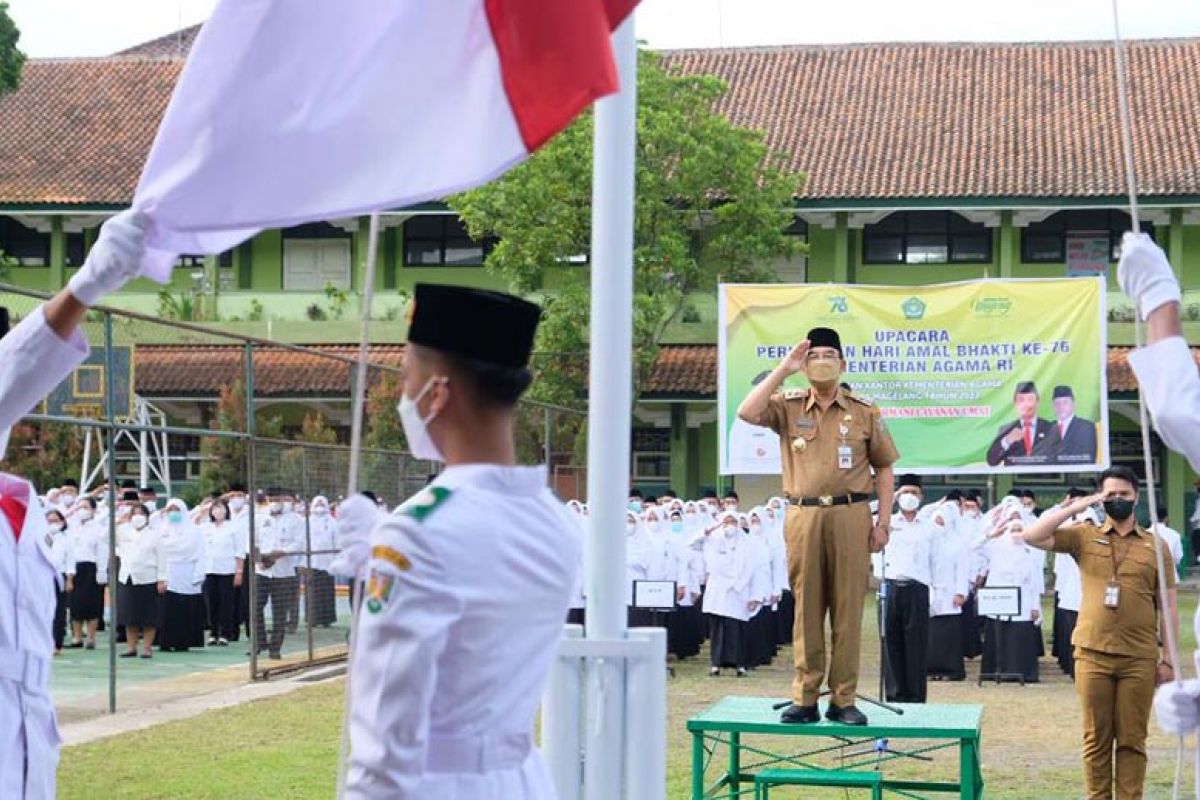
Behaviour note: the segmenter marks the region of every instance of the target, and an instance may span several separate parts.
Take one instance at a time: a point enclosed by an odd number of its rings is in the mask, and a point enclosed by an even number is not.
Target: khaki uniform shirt
[[[1072,643],[1078,647],[1112,654],[1151,658],[1158,658],[1157,562],[1153,534],[1138,526],[1128,536],[1121,536],[1113,530],[1111,521],[1098,528],[1090,524],[1061,528],[1055,532],[1052,551],[1070,554],[1079,564],[1082,587],[1082,599]],[[1105,606],[1106,589],[1114,575],[1114,562],[1117,583],[1120,587],[1117,608]],[[1167,586],[1173,588],[1176,582],[1164,541]]]
[[[872,467],[878,469],[890,466],[900,457],[877,408],[872,403],[840,388],[833,403],[824,412],[816,401],[815,394],[808,390],[790,390],[773,395],[763,413],[751,423],[774,430],[780,437],[784,493],[794,499],[873,492]],[[839,449],[844,445],[851,449],[851,466],[847,470],[839,467]]]

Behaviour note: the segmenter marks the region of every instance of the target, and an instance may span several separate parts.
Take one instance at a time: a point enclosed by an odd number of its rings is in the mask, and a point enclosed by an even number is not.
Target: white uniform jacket
[[[0,514],[0,604],[6,611],[0,614],[0,798],[7,800],[42,800],[55,797],[55,776],[59,758],[59,738],[53,702],[48,690],[53,646],[52,625],[56,604],[55,589],[63,580],[53,564],[46,538],[45,512],[30,484],[13,477],[0,475],[0,491],[22,497],[28,507],[19,540],[15,536],[5,516]]]
[[[1188,345],[1182,337],[1175,336],[1135,350],[1128,358],[1143,393],[1144,399],[1156,429],[1165,443],[1173,450],[1184,455],[1190,462],[1194,470],[1200,471],[1200,375]]]
[[[932,582],[930,588],[930,617],[961,615],[961,608],[954,605],[955,595],[961,595],[964,600],[969,596],[971,585],[970,565],[971,557],[963,537],[956,527],[935,527],[932,543]]]
[[[351,750],[346,797],[352,800],[554,800],[555,792],[547,767],[533,743],[534,719],[562,631],[580,559],[577,523],[549,489],[544,468],[465,465],[448,467],[426,490],[403,505],[374,530],[368,576],[351,665]]]
[[[234,521],[226,520],[219,524],[211,521],[202,526],[202,533],[205,544],[205,574],[224,575],[234,575],[237,571],[237,559],[245,559],[246,553],[243,536],[245,528]]]
[[[46,324],[43,308],[39,307],[0,340],[0,436],[41,401],[87,357],[90,348],[82,335],[77,330],[68,342],[63,340]]]

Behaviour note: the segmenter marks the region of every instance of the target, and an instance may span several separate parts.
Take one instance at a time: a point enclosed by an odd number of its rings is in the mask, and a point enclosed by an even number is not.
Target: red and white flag
[[[178,254],[221,253],[265,228],[358,215],[439,198],[491,180],[524,159],[596,99],[618,90],[610,33],[633,10],[635,0],[222,0],[201,30],[163,120],[132,204],[151,218],[145,274],[164,282]]]

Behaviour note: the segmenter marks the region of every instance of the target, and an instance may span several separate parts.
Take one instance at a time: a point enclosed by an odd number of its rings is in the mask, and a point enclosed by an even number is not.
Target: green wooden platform
[[[780,711],[772,708],[781,698],[727,696],[688,721],[687,727],[693,738],[692,799],[751,797],[755,770],[768,769],[829,770],[830,764],[819,759],[837,757],[836,769],[883,771],[885,795],[894,797],[925,798],[931,794],[956,795],[963,800],[982,800],[983,780],[980,763],[981,705],[895,704],[905,713],[899,715],[864,702],[859,705],[870,720],[867,726],[850,726],[825,720],[811,725],[790,725],[779,722]],[[956,747],[958,751],[958,781],[924,781],[887,778],[887,767],[909,755],[873,752],[877,741],[887,739],[893,748],[911,755],[924,755]],[[714,783],[706,782],[706,769],[721,749],[727,750],[727,767]],[[789,737],[802,752],[781,753],[776,742],[757,743],[753,737]],[[909,749],[904,740],[925,740],[930,743]],[[821,703],[822,716],[828,705]],[[858,755],[845,756],[847,749]]]

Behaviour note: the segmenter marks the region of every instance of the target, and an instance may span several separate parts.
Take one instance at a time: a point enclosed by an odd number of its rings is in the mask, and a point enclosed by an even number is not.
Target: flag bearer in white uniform
[[[447,468],[429,487],[375,527],[370,535],[368,579],[351,662],[350,753],[347,798],[402,800],[551,800],[555,793],[547,767],[533,743],[534,719],[563,626],[579,562],[579,536],[569,511],[550,492],[544,468],[517,467],[513,433],[515,404],[532,380],[527,367],[540,314],[539,307],[509,295],[457,287],[418,285],[404,361],[405,375],[399,413],[414,457],[445,462]],[[360,552],[353,529],[339,534],[345,552]],[[343,507],[342,522],[368,516]],[[367,502],[356,496],[345,505]]]
[[[45,514],[34,488],[21,478],[0,473],[0,798],[12,800],[54,798],[59,742],[53,704],[48,692],[50,654],[54,651],[51,630],[55,607],[55,589],[59,576],[51,562],[45,540]],[[7,444],[9,429],[81,363],[88,353],[88,345],[77,329],[88,307],[136,275],[142,252],[143,225],[128,212],[106,222],[84,265],[64,290],[30,314],[0,341],[0,460]]]

